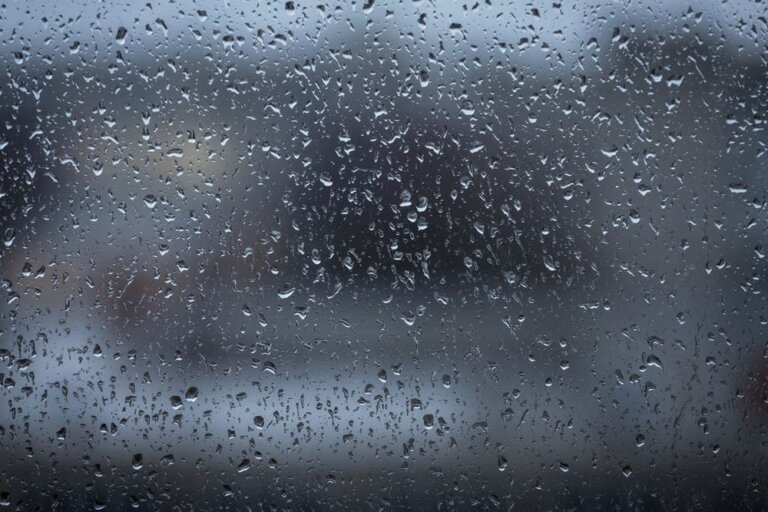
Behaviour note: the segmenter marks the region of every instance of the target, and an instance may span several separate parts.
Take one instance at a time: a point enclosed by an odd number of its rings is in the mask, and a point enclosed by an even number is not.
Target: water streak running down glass
[[[0,510],[78,510],[767,510],[768,499],[768,3],[755,0],[457,1],[118,1],[28,0],[0,5]]]

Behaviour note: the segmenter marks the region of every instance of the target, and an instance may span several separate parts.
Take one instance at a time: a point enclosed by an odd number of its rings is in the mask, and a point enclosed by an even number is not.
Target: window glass
[[[247,1],[31,0],[0,5],[0,506],[18,510],[501,510],[766,510],[768,401],[766,262],[768,15],[765,2],[620,0],[591,2]]]

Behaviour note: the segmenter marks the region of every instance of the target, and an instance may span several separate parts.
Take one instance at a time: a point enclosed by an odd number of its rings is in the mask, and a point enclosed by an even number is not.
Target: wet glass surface
[[[766,510],[767,498],[768,353],[766,292],[768,7],[760,1],[442,2],[417,1],[309,2],[81,2],[34,0],[0,5],[0,506],[16,510],[732,510]]]

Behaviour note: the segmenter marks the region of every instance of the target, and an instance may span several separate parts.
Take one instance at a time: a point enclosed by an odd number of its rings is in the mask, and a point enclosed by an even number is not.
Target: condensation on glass
[[[0,4],[0,505],[15,510],[718,510],[768,508],[767,221],[768,7],[761,1],[436,2],[418,1],[161,2],[33,0]]]

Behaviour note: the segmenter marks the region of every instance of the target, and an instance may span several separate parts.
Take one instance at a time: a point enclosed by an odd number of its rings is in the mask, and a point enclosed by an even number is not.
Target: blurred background
[[[760,1],[453,2],[368,0],[347,2],[34,1],[0,5],[0,289],[0,506],[18,510],[765,510],[768,505],[768,353],[766,293],[768,8]]]

